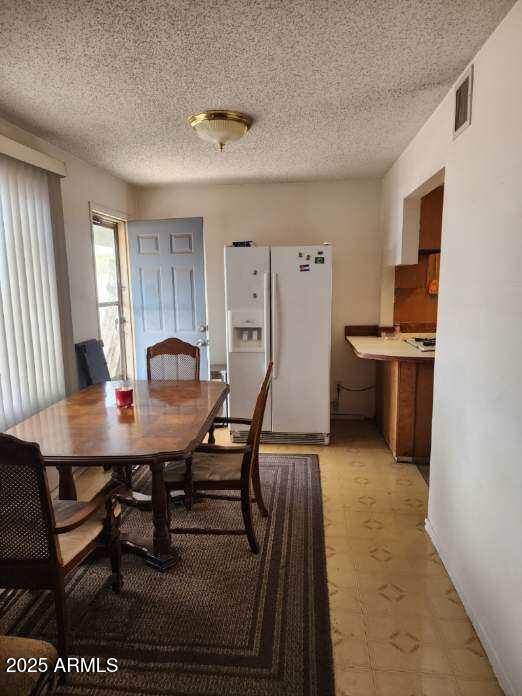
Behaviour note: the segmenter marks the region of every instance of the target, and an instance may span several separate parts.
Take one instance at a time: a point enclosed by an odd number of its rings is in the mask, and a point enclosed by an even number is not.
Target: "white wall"
[[[332,383],[340,381],[357,387],[374,382],[373,364],[355,358],[344,342],[344,325],[350,323],[377,323],[379,314],[381,249],[379,221],[380,182],[373,180],[336,181],[288,184],[253,184],[218,186],[168,186],[136,189],[124,182],[0,118],[0,134],[64,161],[67,167],[67,176],[62,181],[62,191],[74,337],[75,342],[98,336],[98,329],[89,209],[89,203],[144,219],[198,216],[204,217],[205,250],[208,304],[207,309],[211,342],[211,357],[214,362],[225,362],[223,246],[238,238],[252,238],[259,244],[293,244],[332,241],[334,248]],[[342,395],[343,410],[371,415],[373,411],[373,393],[366,392],[356,395]],[[136,200],[140,206],[136,216]]]
[[[378,221],[380,182],[366,180],[271,184],[162,186],[138,189],[138,215],[142,219],[202,216],[204,221],[205,254],[211,360],[215,362],[225,362],[225,321],[223,246],[237,239],[253,239],[259,245],[286,245],[331,241],[334,248],[333,289],[332,384],[338,381],[358,386],[373,382],[373,367],[369,362],[356,359],[344,342],[344,325],[352,323],[377,323],[379,312],[381,245]],[[372,392],[354,396],[343,396],[342,406],[346,410],[371,413],[373,408]]]
[[[388,264],[400,260],[402,199],[442,167],[446,167],[439,304],[429,510],[427,526],[472,617],[507,694],[522,695],[522,456],[522,365],[520,353],[522,334],[522,92],[519,81],[522,64],[522,1],[518,2],[476,56],[472,125],[453,142],[452,135],[453,95],[449,94],[384,178],[382,218]],[[394,297],[387,267],[384,274],[381,318],[387,318]]]
[[[89,164],[0,118],[0,134],[52,156],[66,163],[67,175],[62,181],[62,192],[70,287],[74,338],[75,342],[98,336],[98,321],[97,317],[89,203],[94,202],[107,208],[133,214],[133,188],[127,184],[104,171]]]

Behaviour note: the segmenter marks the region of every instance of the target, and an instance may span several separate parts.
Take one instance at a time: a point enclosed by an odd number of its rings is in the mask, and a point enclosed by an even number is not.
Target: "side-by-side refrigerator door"
[[[229,406],[230,417],[251,418],[253,413],[256,399],[270,359],[270,247],[225,247],[225,262],[227,353],[228,378],[230,387]],[[271,430],[271,399],[269,394],[262,430]],[[248,429],[248,426],[232,424],[231,430],[236,431]]]
[[[274,365],[274,375],[272,385],[272,431],[282,433],[328,434],[330,430],[330,364],[331,342],[331,246],[318,244],[313,246],[271,248],[272,354]]]

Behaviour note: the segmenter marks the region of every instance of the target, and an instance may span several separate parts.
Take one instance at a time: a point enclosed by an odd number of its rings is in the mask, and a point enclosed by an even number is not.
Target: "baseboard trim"
[[[491,664],[498,681],[506,696],[517,696],[515,689],[509,677],[500,657],[497,652],[485,629],[468,601],[465,593],[457,575],[452,569],[448,561],[448,555],[440,538],[430,522],[429,518],[425,519],[425,528],[438,553],[450,577],[482,644]]]
[[[430,457],[416,457],[396,456],[395,458],[397,463],[406,463],[418,465],[425,465],[430,463]]]

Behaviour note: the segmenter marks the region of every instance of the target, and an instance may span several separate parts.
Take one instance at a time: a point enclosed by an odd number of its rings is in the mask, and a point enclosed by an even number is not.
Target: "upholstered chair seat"
[[[57,659],[57,652],[53,645],[44,641],[12,636],[6,636],[0,635],[0,694],[7,696],[29,696],[33,694],[41,694],[45,693],[44,684],[52,683],[53,669]],[[6,661],[9,656],[16,659],[22,658],[26,659],[33,658],[37,660],[41,658],[45,659],[49,669],[47,673],[31,672],[27,670],[11,673],[6,672]]]
[[[238,448],[238,453],[228,453],[217,455],[220,449],[216,447],[214,453],[194,452],[192,463],[192,477],[194,482],[203,481],[214,481],[239,480],[241,476],[241,472],[244,450],[243,448]],[[170,463],[166,468],[164,475],[165,482],[172,483],[178,482],[182,485],[185,479],[186,465],[184,461]]]
[[[104,508],[99,508],[93,516],[88,519],[80,526],[69,532],[61,534],[57,537],[61,557],[62,565],[66,565],[74,558],[80,554],[94,540],[102,533],[104,521],[106,514]],[[68,514],[72,514],[76,508],[79,512],[85,506],[81,503],[72,502],[67,501]],[[115,503],[114,512],[114,517],[119,519],[121,514],[121,507],[119,503]],[[53,502],[53,509],[59,509],[61,501],[57,501]]]

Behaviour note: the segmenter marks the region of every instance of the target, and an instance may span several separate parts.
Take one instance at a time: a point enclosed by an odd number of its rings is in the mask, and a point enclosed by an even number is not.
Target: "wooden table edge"
[[[221,396],[216,401],[214,407],[198,432],[197,436],[193,438],[186,448],[182,450],[159,452],[137,455],[114,455],[110,456],[96,455],[74,456],[48,455],[42,454],[46,466],[70,465],[75,466],[89,467],[117,464],[138,464],[149,465],[155,463],[162,463],[189,456],[202,441],[230,391],[229,385],[224,383],[224,387]]]

